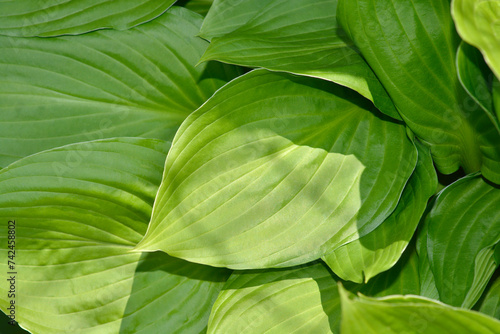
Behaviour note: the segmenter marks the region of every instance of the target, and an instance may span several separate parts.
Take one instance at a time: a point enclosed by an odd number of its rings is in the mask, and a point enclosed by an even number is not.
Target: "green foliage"
[[[459,0],[317,0],[46,1],[0,1],[0,220],[5,228],[0,235],[0,308],[6,315],[0,328],[1,333],[65,334],[168,333],[190,334],[389,333],[500,333],[500,90],[500,25],[500,1]],[[21,328],[7,323],[12,318]]]

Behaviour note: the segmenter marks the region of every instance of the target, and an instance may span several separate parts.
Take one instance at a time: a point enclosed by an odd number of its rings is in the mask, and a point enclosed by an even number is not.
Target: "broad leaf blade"
[[[479,106],[467,103],[470,98],[461,86],[456,72],[455,57],[460,40],[455,31],[448,0],[416,0],[411,3],[391,0],[340,0],[337,14],[340,22],[386,89],[403,119],[417,136],[430,146],[434,161],[441,172],[445,174],[453,173],[461,167],[468,173],[481,171],[485,177],[496,183],[500,183],[500,136],[488,117]]]
[[[183,5],[184,7],[189,9],[201,15],[206,16],[213,3],[213,0],[185,0],[181,1],[177,1],[176,5]]]
[[[486,182],[479,176],[469,176],[457,181],[443,190],[439,195],[433,208],[427,217],[428,231],[427,249],[431,267],[439,294],[440,300],[451,305],[471,308],[475,303],[482,293],[495,269],[498,265],[495,261],[493,248],[500,240],[500,215],[498,209],[500,205],[500,189]]]
[[[345,334],[376,333],[399,334],[403,333],[422,334],[493,334],[500,332],[500,321],[477,312],[454,308],[432,300],[415,296],[392,296],[378,299],[354,295],[341,288],[340,292],[342,311],[342,319],[341,332]]]
[[[395,208],[402,191],[416,164],[417,154],[402,125],[385,119],[368,102],[352,91],[326,81],[256,69],[225,86],[185,121],[177,134],[167,160],[165,176],[155,204],[155,210],[146,236],[137,247],[142,250],[162,250],[172,255],[195,262],[241,269],[291,266],[315,260],[335,248],[370,232],[383,222]]]
[[[376,275],[391,268],[398,260],[412,238],[429,199],[435,192],[437,185],[437,176],[428,149],[418,142],[416,142],[419,154],[419,159],[416,167],[406,186],[396,209],[383,223],[370,233],[358,239],[340,247],[322,258],[340,278],[358,283],[367,282]]]
[[[452,12],[456,27],[461,37],[468,43],[478,48],[482,53],[486,61],[497,77],[500,77],[500,7],[500,1],[496,0],[452,0]]]
[[[0,37],[0,60],[2,103],[0,117],[0,168],[20,158],[47,149],[77,142],[120,136],[135,136],[171,140],[176,130],[186,116],[199,106],[229,79],[237,74],[226,65],[214,64],[194,66],[207,46],[206,42],[196,37],[201,21],[199,16],[183,8],[173,8],[159,19],[126,32],[108,31],[98,31],[74,38],[66,36],[48,39],[28,39]]]
[[[243,334],[264,333],[339,333],[340,321],[340,302],[338,292],[337,283],[324,264],[319,263],[314,265],[282,270],[250,271],[235,272],[231,276],[216,300],[210,318],[208,329],[208,334],[223,333],[239,333]]]
[[[0,172],[0,214],[2,221],[15,220],[16,224],[17,318],[22,326],[35,333],[156,333],[168,328],[170,333],[201,332],[206,326],[211,306],[227,275],[227,271],[192,264],[163,254],[138,254],[130,251],[145,232],[152,208],[153,200],[160,182],[165,158],[169,145],[159,140],[121,138],[75,144],[42,152],[20,160]],[[6,291],[2,287],[1,308],[5,312],[9,302]],[[7,234],[0,236],[2,243],[1,255],[7,257]],[[6,263],[2,264],[2,271],[7,272]],[[65,174],[59,174],[60,168],[65,168]],[[75,164],[74,156],[80,158]]]
[[[149,0],[124,0],[102,1],[97,0],[81,1],[50,0],[46,1],[17,0],[19,1],[1,1],[0,6],[0,34],[14,36],[53,36],[67,34],[74,35],[105,28],[124,30],[156,18],[164,12],[176,1],[174,0],[155,1]]]
[[[262,67],[270,70],[287,72],[319,78],[331,81],[353,89],[372,101],[384,113],[396,119],[401,119],[387,93],[363,58],[352,47],[352,43],[337,24],[336,14],[337,0],[308,1],[304,0],[274,0],[269,2],[257,12],[244,24],[237,29],[224,35],[220,34],[220,27],[211,22],[210,17],[205,20],[202,33],[210,33],[210,26],[215,31],[211,36],[218,35],[213,39],[202,60],[214,60],[251,67]],[[228,26],[233,19],[249,15],[247,9],[249,2],[244,2],[233,7],[230,12],[232,16],[228,17],[230,11],[223,11],[227,5],[224,1],[219,12],[224,12],[227,23],[221,22]],[[220,14],[216,18],[220,21]]]
[[[500,123],[494,112],[493,100],[492,93],[490,89],[493,81],[493,74],[486,64],[479,50],[464,42],[462,42],[459,47],[457,53],[457,68],[460,81],[473,100],[481,106],[497,129],[497,131],[500,131]]]

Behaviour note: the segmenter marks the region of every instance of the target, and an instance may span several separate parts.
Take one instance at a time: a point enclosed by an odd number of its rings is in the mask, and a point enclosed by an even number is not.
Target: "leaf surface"
[[[393,296],[382,298],[372,298],[361,295],[356,296],[341,288],[340,292],[342,311],[342,321],[341,330],[342,334],[376,333],[397,334],[405,333],[420,334],[491,334],[498,333],[500,329],[500,321],[477,312],[456,308],[425,298],[414,296]]]
[[[0,168],[22,157],[47,149],[72,143],[121,136],[133,136],[172,140],[174,133],[186,116],[197,108],[221,86],[236,75],[235,70],[226,65],[210,64],[195,65],[208,44],[195,36],[201,24],[201,18],[188,10],[176,7],[152,22],[124,32],[110,31],[99,31],[76,37],[69,36],[46,39],[0,37],[0,70],[2,74],[0,115]]]
[[[398,260],[412,238],[422,215],[426,207],[427,201],[435,192],[437,185],[437,178],[429,151],[425,146],[417,142],[419,157],[417,165],[404,190],[401,198],[396,209],[386,220],[372,232],[358,239],[336,249],[332,252],[323,256],[323,259],[340,278],[358,283],[368,282],[374,276],[391,268]]]
[[[212,304],[228,275],[227,271],[194,264],[170,257],[164,253],[144,254],[129,252],[146,231],[154,198],[162,176],[163,165],[169,145],[165,141],[145,139],[120,138],[74,144],[42,152],[20,160],[0,172],[0,216],[2,221],[15,220],[16,305],[17,319],[23,327],[34,333],[159,333],[168,327],[170,333],[201,333],[206,326]],[[1,309],[5,312],[8,305],[6,285],[2,284],[0,302]],[[7,233],[0,235],[2,257],[7,258]],[[2,262],[1,268],[4,273],[8,271],[6,262]]]
[[[336,14],[337,0],[308,1],[304,0],[269,0],[264,6],[262,2],[240,2],[228,9],[230,1],[214,3],[214,15],[209,15],[202,26],[201,35],[213,37],[211,43],[202,60],[217,60],[228,63],[252,67],[262,67],[270,70],[287,72],[329,80],[352,89],[369,99],[384,113],[396,119],[401,119],[387,93],[363,58],[352,47],[352,43],[337,24]],[[238,23],[237,29],[232,23],[236,18],[246,23]],[[253,8],[253,16],[249,18],[248,6]]]
[[[494,255],[494,247],[500,240],[500,189],[488,183],[480,176],[468,176],[457,181],[443,190],[439,195],[434,206],[427,217],[428,230],[427,243],[427,249],[430,265],[435,278],[436,286],[439,292],[440,300],[450,305],[471,308],[476,302],[482,293],[497,266]]]
[[[460,39],[456,32],[451,16],[449,0],[416,0],[411,3],[391,0],[340,0],[337,15],[341,24],[384,86],[405,122],[417,136],[430,146],[434,161],[440,172],[450,174],[462,167],[466,173],[481,171],[485,177],[496,183],[500,183],[500,135],[491,121],[481,108],[473,103],[459,82],[455,60]]]
[[[155,1],[149,0],[124,0],[104,1],[94,0],[78,1],[56,0],[37,1],[25,0],[17,0],[0,2],[0,34],[12,36],[53,36],[66,34],[75,35],[105,28],[124,30],[156,18],[168,9],[176,0]]]
[[[497,77],[500,77],[500,1],[496,0],[452,0],[452,12],[456,27],[461,37],[468,43],[478,48],[482,53],[486,61]]]
[[[497,277],[493,282],[487,291],[486,294],[480,303],[479,311],[488,315],[495,318],[500,320],[500,279]]]
[[[282,270],[237,271],[232,274],[215,302],[209,321],[208,334],[231,333],[251,334],[256,333],[288,333],[292,334],[307,333],[339,333],[340,321],[340,302],[338,292],[337,283],[323,263]]]
[[[173,256],[200,263],[242,269],[292,266],[316,259],[339,246],[367,234],[383,222],[395,208],[402,191],[416,164],[417,154],[402,125],[391,121],[353,91],[326,81],[256,69],[226,85],[185,121],[176,136],[166,164],[166,171],[156,202],[152,220],[145,237],[137,247],[142,250],[162,250]]]

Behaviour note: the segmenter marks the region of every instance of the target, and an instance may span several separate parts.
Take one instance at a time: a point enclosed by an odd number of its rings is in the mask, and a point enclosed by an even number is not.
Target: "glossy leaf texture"
[[[340,0],[337,14],[340,22],[386,89],[405,122],[417,136],[430,146],[434,161],[439,171],[445,174],[453,173],[461,167],[468,173],[481,171],[485,177],[496,183],[500,183],[500,136],[491,121],[480,107],[470,102],[470,98],[460,84],[456,69],[455,58],[460,39],[455,30],[448,0],[416,0],[411,3],[391,0]]]
[[[493,317],[500,320],[500,278],[497,277],[492,283],[487,291],[485,295],[480,302],[479,311],[483,313]]]
[[[401,119],[386,91],[365,61],[353,47],[352,43],[337,24],[336,14],[337,0],[310,1],[306,0],[271,0],[264,4],[260,1],[254,2],[242,1],[228,7],[234,1],[216,2],[211,10],[214,14],[208,15],[202,27],[201,36],[213,39],[201,61],[214,60],[251,67],[260,67],[276,71],[282,71],[324,79],[337,83],[352,89],[369,99],[384,113],[396,119]],[[253,9],[250,13],[247,8],[252,5]]]
[[[221,86],[239,73],[235,69],[225,65],[210,63],[194,67],[208,44],[196,36],[201,24],[201,17],[183,8],[175,7],[158,19],[125,32],[111,31],[99,31],[76,37],[69,36],[46,39],[0,37],[1,104],[0,109],[0,168],[20,158],[43,150],[77,142],[121,136],[132,136],[172,140],[175,132],[186,116],[197,108]]]
[[[478,48],[482,53],[486,61],[495,74],[500,78],[500,0],[452,0],[452,12],[456,27],[461,37],[468,43]]]
[[[434,277],[440,300],[450,305],[471,308],[479,298],[499,263],[495,260],[494,251],[495,245],[500,242],[500,189],[484,180],[481,176],[468,176],[457,181],[443,190],[439,195],[434,206],[426,218],[428,226],[427,249],[430,264]]]
[[[495,114],[493,102],[493,98],[491,88],[493,84],[494,75],[488,67],[483,58],[479,50],[464,42],[462,42],[459,47],[457,53],[457,69],[460,81],[465,89],[474,100],[477,103],[481,106],[497,129],[500,133],[500,122]]]
[[[429,151],[425,146],[417,142],[418,154],[419,159],[417,165],[404,190],[396,209],[383,223],[370,233],[358,239],[336,249],[332,252],[323,256],[323,259],[340,278],[358,283],[368,282],[372,277],[393,267],[403,253],[411,239],[426,207],[428,199],[435,193],[437,185],[437,177]]]
[[[23,0],[0,2],[0,34],[12,36],[53,36],[69,34],[76,35],[100,29],[109,28],[124,30],[156,18],[168,9],[176,0],[155,1],[151,0],[141,0],[137,1],[127,0],[102,1],[96,0],[78,1],[56,0],[41,1]]]
[[[74,144],[42,152],[20,160],[0,172],[0,216],[3,221],[16,220],[16,290],[17,320],[32,333],[158,333],[168,328],[170,333],[201,333],[206,326],[212,304],[228,275],[228,271],[194,264],[171,257],[163,253],[145,254],[129,252],[145,233],[152,209],[153,201],[161,179],[164,161],[169,145],[165,141],[146,139],[120,138]],[[0,307],[5,312],[9,302],[5,285],[1,287]],[[2,255],[7,258],[7,233],[0,236]],[[1,264],[2,271],[7,273],[7,262]]]
[[[292,334],[307,333],[339,333],[340,321],[340,301],[338,293],[337,282],[323,263],[309,265],[289,269],[273,270],[237,271],[232,274],[219,295],[213,307],[208,326],[208,334],[239,333],[243,334],[264,333],[288,333]]]
[[[425,298],[414,296],[391,296],[383,298],[373,298],[362,296],[356,296],[341,288],[340,291],[342,311],[342,321],[341,334],[375,333],[398,334],[404,333],[420,334],[494,334],[500,332],[500,321],[477,312],[456,308]]]
[[[141,250],[162,250],[171,255],[195,262],[238,269],[285,267],[312,261],[343,244],[369,233],[384,221],[395,208],[402,191],[416,164],[417,153],[403,126],[378,113],[371,104],[353,91],[326,81],[263,70],[255,70],[228,83],[199,109],[188,117],[177,133],[166,163],[164,178],[156,200],[154,213],[146,236],[137,247]]]

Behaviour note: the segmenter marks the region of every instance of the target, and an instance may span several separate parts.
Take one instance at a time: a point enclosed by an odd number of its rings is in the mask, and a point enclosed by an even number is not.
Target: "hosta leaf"
[[[211,307],[228,273],[223,270],[193,264],[170,257],[164,253],[142,254],[130,251],[141,238],[147,227],[155,194],[160,182],[168,144],[164,141],[145,139],[121,138],[75,144],[42,152],[20,160],[0,171],[0,220],[16,220],[16,315],[21,325],[34,333],[163,333],[200,333],[206,326]],[[5,285],[1,287],[0,307],[5,312],[9,302]],[[1,234],[1,255],[7,258],[7,234]],[[8,270],[6,262],[2,262],[1,269],[5,274]]]
[[[500,123],[494,112],[492,92],[490,90],[493,80],[493,74],[484,61],[480,51],[465,42],[462,42],[459,47],[457,53],[457,68],[460,81],[473,100],[481,106],[497,129],[500,132]]]
[[[215,14],[207,17],[202,28],[201,35],[215,37],[201,60],[215,60],[252,67],[261,67],[277,71],[282,71],[329,80],[353,89],[372,101],[384,113],[394,118],[401,119],[387,93],[363,58],[352,48],[352,44],[336,22],[337,0],[310,1],[306,0],[272,0],[258,10],[247,22],[236,29],[221,36],[221,27],[214,22],[220,23],[224,26],[233,26],[231,22],[236,18],[248,17],[248,7],[250,3],[244,1],[227,10],[228,1],[214,4]],[[261,2],[257,1],[256,7],[262,6]]]
[[[257,69],[234,80],[221,89],[199,109],[188,117],[177,133],[166,163],[166,172],[156,200],[154,213],[146,236],[137,247],[141,250],[163,250],[171,255],[195,262],[241,269],[292,266],[316,259],[339,246],[367,234],[383,222],[395,208],[405,184],[416,164],[417,154],[402,125],[385,119],[371,104],[352,91],[326,81]]]
[[[470,98],[461,85],[456,72],[455,57],[460,39],[455,31],[448,0],[416,0],[411,2],[388,0],[340,0],[337,14],[340,22],[382,83],[394,102],[401,116],[415,134],[430,146],[434,161],[441,172],[445,174],[454,173],[461,165],[467,174],[481,170],[484,176],[493,182],[500,183],[500,136],[488,117],[480,107],[471,103]]]
[[[487,292],[482,301],[480,306],[479,311],[495,318],[500,319],[500,278],[497,277],[487,291]]]
[[[373,333],[396,334],[407,333],[420,334],[494,334],[500,332],[500,321],[477,312],[452,307],[426,298],[414,296],[392,296],[379,299],[362,296],[355,296],[341,288],[340,292],[342,311],[342,317],[341,334]]]
[[[486,286],[497,265],[494,256],[494,247],[500,240],[500,189],[483,180],[480,176],[468,176],[457,181],[443,190],[439,195],[433,208],[427,217],[428,231],[427,250],[432,271],[434,275],[440,299],[447,304],[469,308],[473,306]]]
[[[205,39],[210,40],[215,37],[219,37],[229,33],[237,29],[246,23],[269,3],[269,0],[214,0],[213,4],[210,9],[201,27],[199,35]]]
[[[290,269],[234,272],[225,285],[218,297],[212,310],[208,327],[208,334],[224,334],[235,333],[242,334],[267,333],[271,334],[292,333],[296,334],[303,333],[339,333],[340,319],[340,302],[338,292],[337,283],[324,264],[319,263]]]
[[[432,299],[439,300],[439,293],[437,289],[435,279],[431,267],[429,260],[427,247],[428,233],[428,222],[425,218],[419,226],[419,229],[417,233],[417,240],[416,247],[419,259],[419,269],[420,291],[419,295]],[[435,199],[435,196],[429,203],[424,216],[426,219],[426,216],[432,207]]]
[[[14,36],[53,36],[65,34],[79,34],[99,29],[110,28],[124,30],[151,20],[165,12],[176,0],[155,1],[151,0],[141,0],[137,1],[127,0],[102,1],[96,0],[82,1],[50,0],[42,1],[18,0],[16,1],[0,1],[0,34]]]
[[[500,83],[498,79],[495,79],[493,85],[493,99],[495,111],[498,120],[499,118],[500,120]]]
[[[427,201],[435,192],[437,185],[437,178],[432,161],[429,150],[417,142],[419,157],[417,166],[406,186],[396,209],[385,221],[373,231],[357,240],[351,242],[336,249],[322,258],[340,278],[360,283],[366,282],[378,274],[391,268],[398,260],[412,238],[421,217],[426,207]]]
[[[497,77],[500,77],[500,0],[452,0],[452,12],[458,32],[463,39],[470,44],[475,46],[480,49],[486,61]]]
[[[380,297],[397,294],[401,295],[412,294],[418,295],[420,290],[419,267],[419,260],[414,243],[411,243],[399,259],[397,263],[390,269],[374,277],[366,284],[360,286],[359,291],[366,296]]]
[[[234,70],[214,64],[195,65],[208,43],[196,37],[201,21],[199,16],[183,8],[172,8],[169,12],[154,21],[125,32],[109,31],[99,31],[76,37],[69,36],[46,39],[32,38],[28,39],[0,37],[0,70],[2,74],[0,114],[0,168],[20,158],[47,149],[77,142],[120,136],[137,136],[170,140],[185,117],[199,106],[218,88],[235,75]]]

